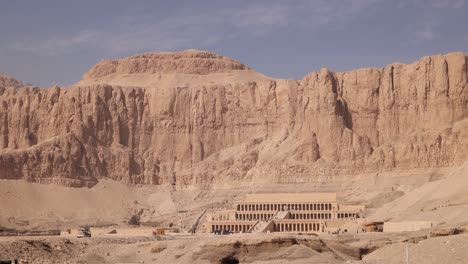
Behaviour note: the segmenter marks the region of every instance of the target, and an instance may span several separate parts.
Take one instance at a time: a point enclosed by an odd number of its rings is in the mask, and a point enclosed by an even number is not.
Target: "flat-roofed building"
[[[243,201],[236,204],[234,210],[213,211],[207,213],[207,222],[209,230],[213,232],[216,230],[227,230],[232,232],[323,232],[326,226],[326,221],[337,219],[348,219],[361,217],[364,209],[364,205],[350,204],[338,204],[336,193],[260,193],[258,194],[248,194]]]

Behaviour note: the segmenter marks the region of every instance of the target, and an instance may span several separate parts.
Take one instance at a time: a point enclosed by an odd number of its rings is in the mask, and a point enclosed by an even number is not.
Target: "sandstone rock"
[[[4,87],[9,87],[18,88],[23,86],[23,83],[9,76],[0,73],[0,95],[3,93],[4,89]]]
[[[0,91],[0,179],[22,179],[33,182],[62,184],[77,187],[94,185],[99,179],[108,178],[132,184],[171,184],[175,187],[193,185],[210,188],[215,184],[223,184],[227,179],[241,182],[258,181],[316,181],[325,176],[421,167],[451,166],[460,164],[468,158],[467,138],[468,125],[467,112],[468,90],[467,55],[463,53],[430,56],[408,65],[392,64],[382,69],[372,68],[340,73],[324,69],[309,74],[299,81],[273,79],[257,73],[236,61],[212,53],[191,50],[182,52],[141,54],[124,59],[100,62],[84,75],[84,80],[73,86],[42,89],[30,87],[15,88],[16,82]]]
[[[246,70],[249,68],[235,60],[206,51],[190,50],[178,52],[148,53],[144,53],[117,60],[103,60],[96,65],[82,77],[85,79],[99,78],[108,75],[114,74],[119,75],[139,73],[154,73],[158,72],[163,73],[206,74],[220,72],[224,72],[232,70]]]

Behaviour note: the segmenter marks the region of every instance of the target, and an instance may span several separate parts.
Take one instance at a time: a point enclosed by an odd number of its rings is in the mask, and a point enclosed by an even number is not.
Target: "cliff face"
[[[19,81],[11,77],[0,73],[0,88],[1,86],[3,90],[6,87],[14,87],[16,88],[21,87],[23,86],[22,82]]]
[[[172,184],[176,186],[200,186],[205,189],[228,180],[243,182],[259,181],[278,182],[317,181],[339,175],[400,169],[459,165],[468,158],[468,121],[468,55],[461,53],[425,57],[411,65],[393,64],[381,69],[363,69],[342,73],[323,69],[309,74],[301,81],[272,79],[257,73],[236,61],[208,52],[187,51],[178,53],[144,54],[120,60],[100,62],[85,75],[84,80],[73,86],[43,89],[28,87],[0,87],[0,178],[25,180],[44,183],[58,183],[73,187],[92,186],[102,178],[110,178],[132,184]]]

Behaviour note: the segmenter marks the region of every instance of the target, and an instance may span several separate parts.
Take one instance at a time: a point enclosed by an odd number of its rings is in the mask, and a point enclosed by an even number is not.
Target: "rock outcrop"
[[[18,88],[23,86],[23,83],[9,76],[4,74],[0,74],[0,87],[11,87]]]
[[[95,65],[91,70],[84,74],[84,79],[94,79],[115,74],[119,75],[139,73],[172,73],[195,74],[207,74],[219,72],[225,72],[233,70],[247,70],[249,68],[239,62],[229,58],[205,51],[188,50],[177,52],[149,53],[140,54],[117,60],[104,60]]]
[[[25,180],[44,183],[57,183],[76,187],[91,186],[104,177],[132,184],[171,184],[177,187],[198,186],[205,188],[231,180],[240,182],[263,181],[271,182],[318,181],[331,176],[423,167],[453,166],[463,163],[468,158],[468,110],[468,56],[464,53],[430,56],[408,65],[392,64],[384,68],[370,68],[341,73],[324,69],[309,74],[299,81],[268,78],[231,59],[208,52],[190,51],[170,53],[149,53],[118,60],[102,61],[85,74],[83,81],[69,87],[34,88],[0,87],[0,178]]]

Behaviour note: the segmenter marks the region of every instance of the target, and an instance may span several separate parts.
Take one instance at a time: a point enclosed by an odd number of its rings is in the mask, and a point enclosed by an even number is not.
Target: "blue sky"
[[[325,67],[338,71],[350,70],[363,67],[381,67],[393,62],[412,62],[422,56],[457,51],[468,52],[468,0],[328,0],[306,1],[302,0],[278,1],[273,0],[257,1],[200,1],[117,1],[84,1],[44,0],[40,1],[4,0],[0,10],[0,71],[28,83],[43,86],[71,84],[79,80],[84,72],[101,59],[123,57],[141,52],[192,49],[209,50],[239,60],[258,71],[273,77],[301,79],[305,74]]]

